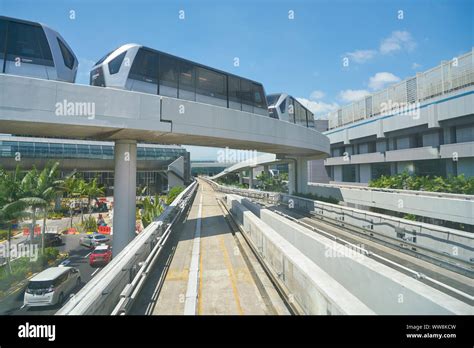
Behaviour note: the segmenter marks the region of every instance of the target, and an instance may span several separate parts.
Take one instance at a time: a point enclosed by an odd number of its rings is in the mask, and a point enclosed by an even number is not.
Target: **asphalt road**
[[[84,235],[62,235],[63,245],[57,248],[62,252],[69,252],[69,256],[68,260],[70,261],[67,266],[77,267],[80,271],[81,275],[81,286],[74,290],[71,294],[76,293],[102,269],[102,267],[93,267],[89,265],[88,260],[89,254],[91,253],[91,249],[89,249],[84,246],[80,245],[80,237]],[[14,309],[6,314],[17,315],[53,315],[59,310],[60,306],[41,307],[21,308],[23,305],[23,301],[24,291],[20,291],[14,300]]]

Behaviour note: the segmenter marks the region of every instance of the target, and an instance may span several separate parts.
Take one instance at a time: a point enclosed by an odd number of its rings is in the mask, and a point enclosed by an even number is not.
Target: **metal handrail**
[[[182,191],[157,219],[148,226],[137,236],[94,277],[57,312],[56,315],[110,314],[128,291],[137,289],[139,282],[133,282],[137,275],[137,272],[144,271],[144,262],[150,264],[149,256],[153,251],[157,245],[164,244],[165,240],[164,236],[168,231],[170,227],[169,223],[174,221],[179,212],[185,208],[197,187],[197,181],[193,181],[186,189]],[[130,291],[130,296],[137,293],[133,291]],[[164,225],[167,228],[163,231]]]

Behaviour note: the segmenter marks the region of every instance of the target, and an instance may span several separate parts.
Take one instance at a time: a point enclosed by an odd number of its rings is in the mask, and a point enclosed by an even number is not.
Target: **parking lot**
[[[78,268],[81,274],[81,283],[80,287],[75,289],[73,293],[77,292],[104,267],[103,266],[97,267],[93,267],[89,265],[89,256],[92,250],[80,244],[80,238],[87,234],[79,234],[75,235],[62,235],[63,244],[57,247],[60,252],[68,252],[70,257],[66,260],[65,265]],[[51,315],[57,312],[60,306],[43,307],[22,308],[23,304],[24,289],[15,294],[13,309],[6,313],[1,314],[24,315]]]

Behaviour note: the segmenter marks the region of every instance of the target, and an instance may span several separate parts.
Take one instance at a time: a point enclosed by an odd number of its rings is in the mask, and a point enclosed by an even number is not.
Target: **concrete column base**
[[[136,185],[137,145],[136,141],[130,140],[115,140],[114,158],[115,162],[114,185],[114,203],[113,226],[113,256],[117,255],[135,236],[136,212]]]

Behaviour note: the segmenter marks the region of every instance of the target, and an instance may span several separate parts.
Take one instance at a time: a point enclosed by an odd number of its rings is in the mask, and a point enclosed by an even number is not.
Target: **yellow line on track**
[[[224,261],[230,277],[232,288],[233,293],[239,315],[243,315],[244,314],[240,303],[239,296],[236,284],[236,280],[232,265],[226,248],[224,242],[224,237],[221,235],[219,238],[219,245],[224,257]]]

